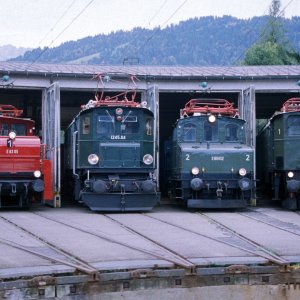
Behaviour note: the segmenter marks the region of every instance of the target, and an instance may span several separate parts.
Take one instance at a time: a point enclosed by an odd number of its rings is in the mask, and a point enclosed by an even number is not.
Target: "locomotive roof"
[[[187,116],[191,116],[198,113],[203,114],[209,114],[222,115],[222,116],[226,115],[234,117],[238,116],[238,109],[235,109],[232,102],[231,104],[227,99],[214,99],[216,98],[208,99],[199,98],[197,99],[192,99],[187,102],[185,106],[180,112],[182,117]]]
[[[111,109],[115,109],[120,107],[120,108],[124,109],[128,108],[130,110],[136,110],[134,109],[144,110],[148,112],[152,115],[153,115],[153,112],[149,109],[145,107],[138,106],[134,107],[130,107],[119,105],[120,106],[115,105],[117,106],[100,106],[92,107],[81,109],[78,115],[86,112],[90,112],[91,110],[102,109],[106,110]]]
[[[288,114],[295,114],[300,113],[300,98],[291,98],[284,102],[281,109],[276,111],[275,112],[268,120],[266,124],[262,127],[258,134],[258,135],[262,133],[266,128],[270,126],[271,121],[275,119],[275,118],[279,118],[281,116]]]
[[[25,121],[29,123],[35,123],[35,121],[29,118],[16,117],[8,116],[0,115],[0,120],[6,120],[11,122],[12,121],[16,121],[23,122]]]
[[[201,115],[188,116],[177,119],[176,123],[174,124],[176,125],[180,122],[188,122],[188,120],[190,120],[194,121],[198,119],[196,118],[203,117],[201,118],[206,117],[210,114],[199,114]],[[216,115],[217,118],[219,118],[231,120],[238,120],[246,122],[245,120],[238,117],[235,117],[223,115]]]
[[[72,121],[68,126],[69,127],[73,124],[76,119],[82,114],[84,114],[92,111],[93,110],[106,109],[104,110],[111,109],[115,109],[119,107],[123,108],[127,108],[131,110],[143,110],[147,112],[148,113],[153,116],[154,115],[152,111],[150,109],[143,107],[132,107],[114,106],[99,106],[97,107],[92,107],[84,109],[81,109],[78,114],[74,117]]]

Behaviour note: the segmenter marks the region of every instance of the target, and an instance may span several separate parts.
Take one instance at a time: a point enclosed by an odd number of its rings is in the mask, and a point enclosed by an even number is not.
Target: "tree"
[[[283,27],[282,19],[283,13],[280,9],[281,4],[279,0],[272,0],[271,4],[269,8],[269,16],[267,25],[261,33],[259,41],[247,50],[245,54],[245,58],[243,64],[248,65],[285,65],[300,64],[300,56],[293,48],[286,37]]]

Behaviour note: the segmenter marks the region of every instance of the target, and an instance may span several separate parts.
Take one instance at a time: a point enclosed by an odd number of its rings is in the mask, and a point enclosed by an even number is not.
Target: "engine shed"
[[[157,119],[158,136],[157,143],[160,155],[160,174],[164,173],[163,149],[162,145],[171,133],[172,126],[179,117],[179,112],[186,102],[193,98],[224,98],[235,104],[239,109],[239,114],[248,121],[247,136],[248,142],[255,147],[256,132],[265,121],[273,115],[288,98],[299,97],[300,89],[300,66],[235,66],[213,67],[189,66],[156,66],[124,65],[118,66],[51,64],[0,62],[1,77],[0,88],[0,104],[10,104],[24,110],[24,116],[35,120],[38,133],[48,146],[48,155],[53,164],[53,188],[54,192],[53,207],[61,207],[61,175],[63,150],[61,146],[64,142],[64,132],[68,125],[80,110],[80,106],[95,98],[95,93],[102,90],[108,94],[114,94],[132,88],[132,83],[127,82],[130,76],[134,76],[134,87],[137,91],[140,99],[149,102]],[[102,81],[98,80],[101,74]]]

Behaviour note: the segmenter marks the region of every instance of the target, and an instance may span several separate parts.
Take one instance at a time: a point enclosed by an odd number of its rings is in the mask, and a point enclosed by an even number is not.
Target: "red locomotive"
[[[0,105],[0,208],[7,207],[28,207],[32,202],[51,201],[53,198],[51,168],[51,161],[45,158],[45,145],[41,144],[40,138],[34,135],[34,130],[35,122],[29,119],[21,118],[23,111],[18,109],[11,105]]]

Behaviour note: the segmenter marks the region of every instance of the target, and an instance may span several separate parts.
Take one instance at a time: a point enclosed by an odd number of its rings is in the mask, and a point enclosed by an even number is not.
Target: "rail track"
[[[163,223],[173,226],[202,237],[219,243],[227,245],[232,247],[246,252],[250,254],[258,256],[266,259],[272,262],[277,264],[282,265],[288,264],[288,261],[279,256],[275,254],[271,251],[256,243],[244,236],[235,232],[231,229],[225,226],[221,223],[209,218],[206,214],[202,213],[196,212],[197,215],[203,216],[216,225],[224,230],[231,235],[230,242],[223,239],[217,238],[212,237],[187,228],[161,219],[147,214],[143,214],[146,216],[157,220]],[[245,246],[241,246],[242,243]]]
[[[122,218],[118,218],[116,214],[100,214],[104,217],[120,226],[131,234],[146,241],[147,245],[151,245],[150,249],[134,244],[129,241],[120,240],[106,233],[99,231],[77,224],[71,220],[62,220],[52,216],[46,215],[42,212],[35,212],[33,211],[29,214],[34,214],[40,218],[48,220],[103,240],[126,247],[131,249],[171,263],[175,266],[184,268],[187,272],[193,273],[197,266],[192,260],[170,246],[156,238],[155,236],[151,238],[136,227],[127,222],[122,222]],[[222,234],[216,237],[198,231],[183,223],[176,221],[166,220],[158,214],[148,213],[139,213],[137,215],[154,220],[154,225],[157,221],[162,224],[166,224],[183,232],[188,232],[196,236],[203,238],[203,243],[209,240],[221,245],[225,245],[244,252],[250,256],[258,257],[277,265],[288,265],[289,261],[277,254],[272,250],[258,243],[246,236],[237,232],[220,222],[210,217],[209,213],[191,212],[186,212],[202,218],[206,222],[215,226]],[[8,239],[0,238],[0,243],[19,249],[40,257],[49,261],[58,263],[72,267],[84,273],[91,274],[96,278],[98,271],[94,266],[81,258],[52,243],[38,235],[33,233],[24,227],[0,214],[0,219],[43,244],[48,248],[52,250],[51,254],[46,254],[41,251],[22,245]],[[251,209],[241,212],[234,213],[250,219],[254,220],[295,235],[300,236],[300,226],[288,222],[282,221],[266,214]],[[156,228],[163,228],[159,226]]]
[[[300,226],[289,222],[279,220],[273,217],[263,213],[250,209],[249,209],[245,212],[241,212],[237,213],[239,214],[250,219],[255,220],[257,221],[278,229],[295,235],[300,237]],[[294,211],[294,214],[295,213],[300,216],[299,212]]]
[[[6,239],[0,238],[0,243],[4,244],[11,247],[24,251],[42,258],[49,261],[54,262],[60,263],[74,268],[83,272],[87,274],[96,274],[97,270],[87,262],[77,257],[63,249],[60,248],[46,240],[35,234],[34,234],[25,228],[6,218],[0,215],[0,217],[3,221],[15,227],[19,230],[27,234],[40,242],[52,250],[56,256],[43,253],[39,251],[34,250],[15,242]],[[64,258],[59,258],[59,256],[62,257]]]
[[[161,245],[153,240],[152,240],[132,230],[129,231],[142,237],[156,247],[158,251],[154,251],[131,245],[130,243],[124,242],[117,240],[106,234],[102,233],[98,233],[89,231],[70,223],[45,216],[39,213],[33,213],[41,217],[63,225],[79,231],[93,236],[107,241],[113,243],[129,248],[133,250],[141,252],[152,256],[156,258],[162,259],[172,263],[177,266],[183,267],[193,272],[193,271],[196,266],[191,262],[187,259],[179,255],[170,249]]]
[[[184,231],[189,232],[206,239],[229,246],[247,253],[253,255],[269,260],[269,261],[279,265],[284,265],[289,264],[289,262],[272,251],[242,235],[214,220],[204,213],[195,212],[195,214],[206,218],[209,222],[213,223],[231,236],[227,239],[231,241],[229,241],[219,238],[215,238],[184,227],[161,219],[152,215],[145,213],[140,213],[140,215],[157,220],[158,221],[175,227]],[[60,221],[38,213],[34,213],[42,217],[80,231],[108,241],[114,243],[151,255],[154,257],[166,260],[178,266],[193,270],[196,266],[189,260],[165,245],[143,234],[137,230],[114,218],[107,214],[102,215],[114,222],[118,223],[123,228],[151,243],[156,247],[158,251],[153,251],[135,246],[132,246],[130,243],[122,242],[103,233],[94,233],[64,221]]]
[[[237,239],[246,243],[250,246],[254,247],[256,250],[253,252],[260,256],[270,260],[272,262],[276,263],[280,265],[284,265],[289,264],[289,261],[288,261],[275,253],[275,251],[269,249],[260,244],[257,243],[244,235],[241,234],[219,222],[208,216],[208,214],[202,213],[196,213],[198,214],[205,217],[206,218],[211,222],[215,224],[233,236]]]

